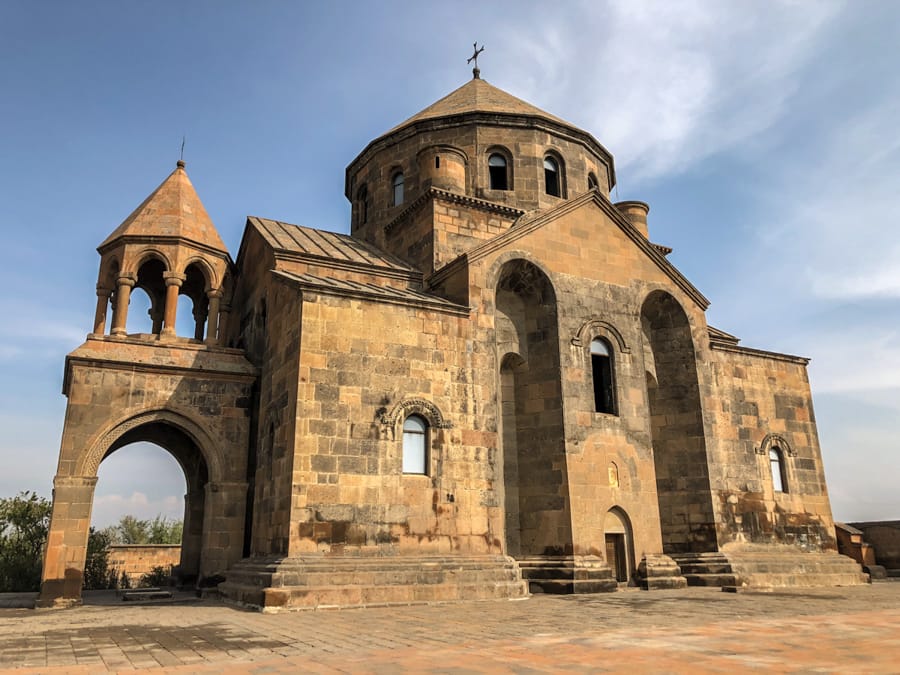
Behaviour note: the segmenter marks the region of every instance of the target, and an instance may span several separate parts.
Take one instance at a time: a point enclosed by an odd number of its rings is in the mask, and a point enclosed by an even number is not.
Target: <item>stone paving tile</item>
[[[900,582],[850,588],[731,594],[701,588],[649,593],[633,591],[594,596],[534,596],[530,600],[324,611],[273,615],[244,612],[212,601],[187,605],[127,606],[89,606],[63,611],[0,609],[0,670],[27,673],[82,673],[134,671],[185,673],[441,673],[654,672],[727,673],[765,670],[775,672],[900,672]]]

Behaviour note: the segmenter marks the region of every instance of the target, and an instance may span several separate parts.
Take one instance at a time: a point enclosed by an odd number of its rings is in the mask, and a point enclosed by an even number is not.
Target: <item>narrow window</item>
[[[559,165],[554,158],[548,156],[544,160],[545,188],[546,194],[557,197],[561,197],[561,190]]]
[[[612,358],[611,351],[607,342],[601,338],[595,338],[591,343],[591,358],[595,405],[595,412],[614,414],[614,403],[612,369]]]
[[[769,452],[770,466],[774,490],[778,492],[788,493],[782,452],[777,446],[773,446]]]
[[[438,169],[440,168],[440,156],[435,156],[435,168]]]
[[[366,185],[362,185],[359,190],[357,195],[358,209],[358,226],[364,225],[367,221],[368,215],[368,194]]]
[[[402,473],[417,474],[426,474],[428,424],[424,419],[417,415],[410,415],[403,423],[403,441],[402,448],[403,452],[402,465]]]
[[[506,158],[499,154],[495,153],[490,156],[488,161],[490,182],[490,189],[495,190],[509,190],[508,183],[507,163]]]
[[[396,206],[402,204],[404,200],[404,177],[402,172],[397,172],[392,179],[392,205]]]
[[[588,175],[587,183],[589,191],[597,188],[599,184],[597,178],[592,171]]]

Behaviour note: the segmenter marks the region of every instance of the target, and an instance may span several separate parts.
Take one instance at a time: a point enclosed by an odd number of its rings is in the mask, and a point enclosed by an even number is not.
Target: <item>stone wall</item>
[[[181,545],[110,545],[109,550],[108,566],[110,570],[115,570],[117,576],[120,580],[123,572],[127,575],[130,585],[136,586],[143,575],[150,573],[156,567],[160,567],[171,574],[173,567],[179,564],[181,556]]]
[[[519,128],[500,126],[504,120],[498,119],[492,124],[436,124],[426,132],[415,134],[400,134],[368,149],[347,169],[351,203],[361,184],[366,184],[370,203],[367,222],[356,229],[355,235],[421,267],[426,274],[432,269],[430,264],[424,266],[422,257],[408,257],[409,247],[402,235],[396,235],[396,227],[385,230],[435,183],[433,175],[434,148],[448,147],[453,155],[465,157],[465,185],[446,185],[459,195],[488,200],[499,206],[526,211],[560,205],[564,200],[586,192],[589,172],[597,176],[601,191],[608,192],[608,168],[602,159],[579,138],[562,128],[524,124]],[[433,220],[435,260],[450,260],[454,256],[451,252],[470,248],[487,235],[476,226],[478,219],[476,210],[462,209],[453,218],[474,223],[459,227],[437,213]],[[491,190],[487,163],[489,155],[498,150],[512,161],[509,170],[511,181],[510,190]],[[545,193],[543,159],[551,151],[561,162],[563,197],[554,197]],[[392,205],[391,180],[396,171],[402,171],[405,179],[404,200],[401,205]],[[466,233],[474,238],[468,245],[455,241]],[[511,219],[497,224],[506,227],[511,223]],[[424,169],[419,165],[422,161],[429,163]]]
[[[816,429],[805,359],[720,344],[713,352],[714,385],[710,392],[710,400],[716,402],[713,411],[711,468],[719,534],[722,544],[787,543],[811,550],[836,548],[833,525]],[[775,447],[782,455],[785,484],[780,492],[774,488],[769,452]]]
[[[850,525],[862,531],[864,540],[873,546],[875,550],[875,562],[890,570],[897,570],[900,574],[900,521],[874,521],[850,523]]]

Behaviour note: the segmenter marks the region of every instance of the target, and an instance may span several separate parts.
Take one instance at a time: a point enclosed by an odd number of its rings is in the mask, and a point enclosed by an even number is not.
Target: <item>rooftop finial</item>
[[[480,53],[484,51],[484,45],[479,49],[477,45],[477,42],[473,43],[474,52],[472,56],[468,60],[467,58],[467,63],[472,63],[474,60],[473,75],[473,79],[480,79],[480,69],[478,68],[477,59]]]
[[[180,157],[177,163],[177,167],[181,168],[185,168],[185,163],[183,159],[184,149],[186,140],[186,136],[183,135],[180,153]]]

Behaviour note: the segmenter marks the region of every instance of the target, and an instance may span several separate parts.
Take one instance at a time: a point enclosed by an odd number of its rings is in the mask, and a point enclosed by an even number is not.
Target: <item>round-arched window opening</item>
[[[359,189],[357,195],[357,226],[361,226],[367,223],[368,217],[368,192],[367,187],[364,183]]]
[[[404,200],[404,176],[402,172],[397,172],[392,179],[392,205],[395,206],[402,204]]]
[[[783,455],[780,448],[773,446],[769,451],[770,467],[774,492],[787,493],[787,485]]]
[[[544,167],[545,189],[546,194],[556,197],[561,197],[561,186],[559,164],[553,157],[547,156],[544,160]]]
[[[590,348],[595,407],[595,412],[610,414],[615,414],[615,397],[613,375],[612,353],[609,343],[602,338],[595,338],[591,341]]]
[[[402,456],[402,472],[410,474],[427,474],[428,423],[423,417],[414,414],[409,416],[404,420],[403,429]]]
[[[499,153],[495,153],[490,155],[488,162],[490,183],[490,189],[495,190],[509,190],[509,185],[507,161],[505,157]]]

